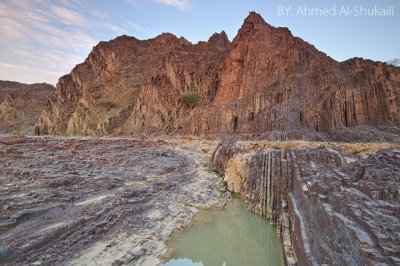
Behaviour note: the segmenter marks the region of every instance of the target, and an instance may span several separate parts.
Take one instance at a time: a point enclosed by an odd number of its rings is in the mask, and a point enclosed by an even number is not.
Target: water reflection
[[[173,253],[170,260],[162,265],[169,266],[186,265],[207,266],[233,266],[250,265],[254,266],[271,265],[284,265],[283,249],[281,241],[276,235],[275,229],[263,218],[248,211],[244,203],[237,199],[232,199],[223,210],[208,210],[203,212],[199,219],[198,223],[185,230],[182,234],[171,242]]]

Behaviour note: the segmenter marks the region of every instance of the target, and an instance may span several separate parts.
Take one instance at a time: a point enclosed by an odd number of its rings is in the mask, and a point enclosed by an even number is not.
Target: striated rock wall
[[[54,88],[52,85],[44,83],[38,84],[31,84],[31,85],[8,81],[0,81],[0,133],[30,134],[34,134],[34,125],[36,120],[39,116],[41,111],[44,109],[49,98],[54,92]]]
[[[323,144],[314,148],[294,147],[276,144],[275,148],[257,145],[247,146],[242,143],[223,142],[216,148],[213,157],[216,169],[221,173],[221,165],[225,162],[224,178],[231,190],[237,192],[249,204],[249,208],[269,219],[276,227],[283,238],[289,264],[310,265],[375,265],[379,264],[396,265],[400,263],[400,248],[398,238],[400,219],[398,212],[400,201],[398,190],[400,159],[399,147],[391,146],[394,148],[367,155],[355,155],[347,152],[341,147],[331,144],[327,147]],[[240,171],[233,172],[228,168],[236,163],[236,169],[250,169],[246,172]],[[352,144],[352,148],[360,148],[356,144]],[[237,158],[246,158],[246,160],[237,160]]]
[[[37,123],[36,133],[44,134],[122,135],[163,132],[170,134],[186,134],[212,137],[218,134],[269,137],[271,132],[284,132],[290,138],[307,138],[317,133],[343,132],[355,127],[381,128],[384,133],[400,126],[400,68],[383,63],[356,58],[343,62],[337,62],[308,43],[292,35],[288,28],[276,28],[268,24],[257,14],[252,11],[231,44],[225,33],[215,34],[206,42],[192,44],[183,38],[178,38],[171,34],[165,33],[153,39],[141,41],[132,37],[122,36],[108,42],[100,42],[83,63],[75,67],[70,74],[60,78],[56,91]],[[201,102],[195,107],[184,106],[179,94],[192,90],[201,96]],[[103,99],[111,99],[115,104],[108,108],[100,104]]]
[[[182,122],[192,109],[184,104],[180,98],[181,93],[189,91],[198,93],[201,97],[201,105],[207,103],[215,94],[223,59],[228,50],[229,44],[226,34],[222,32],[211,37],[208,42],[202,42],[194,45],[183,38],[178,38],[171,34],[166,33],[150,40],[140,41],[132,37],[124,36],[119,37],[109,42],[100,42],[92,51],[84,63],[76,66],[69,75],[60,78],[55,95],[51,98],[47,107],[43,112],[36,125],[36,134],[78,134],[89,135],[132,134],[162,132],[172,132],[182,127]],[[112,106],[105,106],[101,103],[105,99],[114,102]]]
[[[301,131],[300,135],[309,135],[313,132],[332,132],[363,125],[374,126],[387,126],[398,127],[400,122],[400,69],[386,64],[358,58],[339,63],[330,58],[299,38],[293,37],[288,29],[271,27],[257,14],[251,12],[233,42],[225,63],[217,93],[212,108],[193,113],[185,132],[198,135],[233,134],[260,136],[272,131],[277,131],[293,133]]]

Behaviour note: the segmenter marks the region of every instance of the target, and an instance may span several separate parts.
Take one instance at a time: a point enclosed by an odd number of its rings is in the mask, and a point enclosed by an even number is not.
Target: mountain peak
[[[230,42],[227,35],[225,31],[220,32],[222,33],[215,33],[209,38],[208,43],[209,43],[222,48],[228,48],[230,44]]]
[[[254,31],[254,30],[267,29],[271,28],[271,26],[267,23],[264,20],[261,15],[253,11],[254,12],[250,12],[246,19],[244,21],[239,31],[239,36],[246,33]]]
[[[251,11],[245,20],[244,19],[244,24],[248,24],[259,25],[259,24],[268,25],[262,17],[261,15],[253,11],[252,12]]]

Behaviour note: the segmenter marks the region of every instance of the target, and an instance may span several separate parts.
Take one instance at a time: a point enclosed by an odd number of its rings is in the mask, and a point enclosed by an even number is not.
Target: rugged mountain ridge
[[[159,132],[208,136],[219,134],[235,134],[266,137],[277,131],[280,138],[294,138],[312,136],[322,133],[341,132],[358,126],[391,128],[397,135],[400,122],[400,69],[384,63],[355,58],[344,62],[337,62],[308,43],[292,35],[287,28],[276,28],[266,23],[258,13],[251,12],[244,22],[235,39],[230,43],[225,33],[215,34],[206,42],[192,44],[186,40],[167,33],[146,41],[141,41],[132,37],[122,36],[111,41],[99,43],[84,62],[74,68],[70,74],[60,78],[55,95],[51,99],[36,124],[36,134],[124,135]],[[197,92],[201,97],[201,102],[194,107],[188,106],[180,99],[181,93],[188,91]],[[100,103],[105,99],[113,101],[112,105],[106,107]]]
[[[48,100],[55,90],[54,86],[45,83],[31,84],[26,84],[9,81],[0,81],[0,133],[12,133],[12,132],[20,134],[28,133],[32,134],[34,131],[35,122],[38,118],[41,112],[45,107]]]
[[[198,93],[205,102],[210,101],[215,95],[223,60],[228,51],[230,44],[225,32],[213,35],[207,42],[202,42],[194,45],[183,38],[178,38],[170,33],[165,33],[151,40],[140,41],[132,37],[124,36],[119,37],[109,42],[100,42],[92,51],[84,63],[76,66],[71,73],[60,78],[55,95],[50,99],[48,107],[44,110],[37,123],[36,134],[77,134],[92,135],[125,134],[162,131],[169,132],[180,127],[190,111],[180,100],[180,93],[191,91]],[[114,101],[113,107],[107,108],[101,105],[102,98]]]

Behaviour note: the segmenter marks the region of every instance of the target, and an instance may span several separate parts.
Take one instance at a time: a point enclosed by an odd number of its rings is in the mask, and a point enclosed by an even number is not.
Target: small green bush
[[[105,108],[110,109],[117,106],[116,102],[112,99],[108,98],[103,98],[99,100],[99,104],[102,106],[107,107]]]
[[[15,137],[22,137],[26,136],[27,132],[26,130],[22,129],[14,129],[12,132],[12,136]]]
[[[200,100],[201,99],[200,95],[196,92],[183,92],[180,97],[185,104],[189,106],[193,106],[197,104]]]

